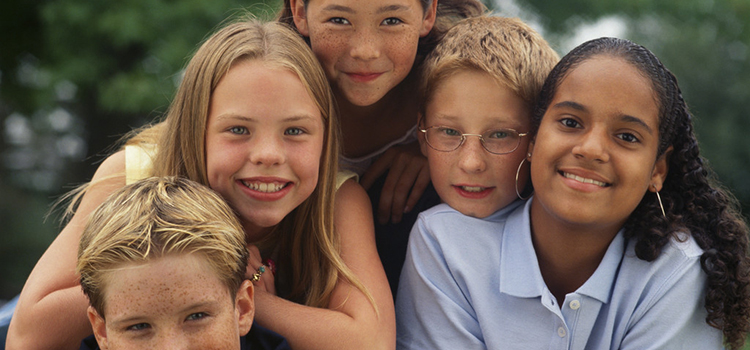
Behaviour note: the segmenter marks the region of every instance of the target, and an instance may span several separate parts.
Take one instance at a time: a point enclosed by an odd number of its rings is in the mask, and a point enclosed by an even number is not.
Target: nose
[[[480,139],[475,135],[467,135],[465,141],[459,148],[458,152],[460,157],[458,166],[464,171],[468,173],[479,173],[485,171],[487,163],[485,159],[486,151],[482,145]]]
[[[368,28],[359,28],[355,30],[355,35],[352,36],[350,44],[350,54],[352,58],[363,60],[370,60],[377,59],[380,55],[380,40],[376,32]]]
[[[573,152],[576,157],[601,162],[608,162],[609,160],[608,146],[609,136],[606,130],[592,129],[583,135],[580,143],[573,148]]]
[[[155,338],[154,348],[153,346],[152,349],[177,350],[185,350],[194,349],[195,347],[187,336],[183,333],[176,329],[170,329],[166,330],[161,330]]]
[[[249,152],[249,161],[253,164],[257,165],[270,166],[279,165],[284,163],[286,158],[283,141],[280,137],[276,137],[272,135],[262,137],[258,137],[256,141],[249,146],[253,148]]]

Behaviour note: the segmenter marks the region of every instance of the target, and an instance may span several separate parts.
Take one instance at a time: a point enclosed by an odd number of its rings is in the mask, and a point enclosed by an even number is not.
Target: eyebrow
[[[236,119],[248,122],[257,122],[259,118],[255,118],[234,114],[229,113],[225,114],[222,114],[216,117],[220,120]],[[315,120],[315,116],[304,114],[300,115],[292,116],[282,119],[282,122],[293,122],[307,120]]]
[[[336,11],[354,14],[356,12],[353,8],[341,5],[332,4],[323,8],[323,11]],[[385,6],[379,8],[376,12],[378,14],[389,12],[406,10],[410,9],[406,6],[397,4]]]
[[[653,134],[653,130],[642,119],[629,115],[623,114],[620,118],[622,122],[634,123],[644,127],[649,134]],[[588,111],[586,107],[578,103],[570,101],[564,101],[558,103],[553,106],[555,108],[569,108],[574,109],[578,111],[586,112]]]
[[[649,134],[653,134],[653,130],[641,119],[633,116],[627,115],[623,115],[621,118],[622,121],[630,123],[634,123],[640,125],[646,129],[646,130]]]
[[[578,103],[570,101],[565,101],[557,103],[552,107],[557,108],[571,108],[580,111],[587,111],[586,107]]]

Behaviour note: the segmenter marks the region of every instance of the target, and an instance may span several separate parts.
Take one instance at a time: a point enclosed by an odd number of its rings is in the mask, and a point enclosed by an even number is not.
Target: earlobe
[[[307,18],[305,4],[303,0],[290,0],[290,8],[292,12],[293,18],[294,23],[299,33],[305,37],[309,37],[309,31]]]
[[[417,129],[417,136],[420,146],[420,150],[422,154],[426,157],[428,156],[427,153],[427,149],[428,145],[426,143],[425,138],[425,134]],[[424,122],[422,113],[420,112],[418,115],[418,128],[422,129],[423,127],[424,129]]]
[[[668,174],[669,166],[669,161],[672,151],[673,153],[673,148],[671,145],[656,161],[652,175],[651,186],[649,186],[649,190],[653,192],[657,192],[661,190],[663,184]]]
[[[432,0],[428,8],[426,9],[422,25],[420,32],[420,37],[423,37],[429,34],[433,27],[436,21],[437,13],[436,15],[437,10],[437,6],[438,0]]]
[[[254,297],[254,289],[253,284],[248,280],[244,280],[237,293],[235,300],[235,309],[238,315],[238,321],[239,333],[242,337],[247,334],[251,328],[253,323],[255,310]]]
[[[87,310],[87,315],[91,325],[97,342],[100,348],[104,350],[108,349],[107,335],[106,328],[106,323],[103,317],[100,316],[93,306],[89,306]]]

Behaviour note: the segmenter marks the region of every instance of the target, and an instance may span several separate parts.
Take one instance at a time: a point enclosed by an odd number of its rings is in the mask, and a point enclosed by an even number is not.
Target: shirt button
[[[562,338],[566,336],[566,329],[565,331],[564,327],[559,327],[557,331],[558,335]]]
[[[576,310],[580,308],[580,301],[576,300],[572,300],[569,304],[569,306],[572,310]]]

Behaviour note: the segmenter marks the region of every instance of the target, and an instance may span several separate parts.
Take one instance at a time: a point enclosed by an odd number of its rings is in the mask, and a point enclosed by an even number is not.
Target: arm
[[[102,180],[84,195],[75,214],[39,260],[29,276],[21,293],[18,304],[10,325],[6,346],[8,350],[23,349],[78,349],[82,339],[91,334],[92,330],[86,314],[88,302],[80,287],[75,269],[80,237],[89,215],[107,196],[125,184],[124,176],[125,164],[124,150],[109,157],[100,165],[91,182]]]
[[[260,289],[256,289],[256,319],[258,323],[286,337],[292,348],[297,349],[393,349],[395,345],[395,317],[390,289],[376,250],[369,199],[360,185],[351,180],[343,184],[336,194],[335,224],[340,233],[341,247],[341,255],[344,261],[373,296],[379,315],[364,294],[346,282],[340,281],[334,289],[329,307],[324,309],[305,306],[282,299]]]
[[[395,146],[390,148],[372,164],[362,177],[361,184],[367,190],[383,173],[388,172],[386,180],[381,191],[380,202],[378,208],[378,221],[382,224],[386,224],[391,218],[393,223],[400,223],[403,213],[408,212],[414,207],[424,192],[430,181],[429,169],[426,157],[421,153],[418,141],[407,145]]]
[[[397,319],[398,349],[486,349],[482,333],[472,306],[466,298],[450,270],[442,249],[424,218],[421,214],[411,233],[406,258],[400,280],[397,301]]]

